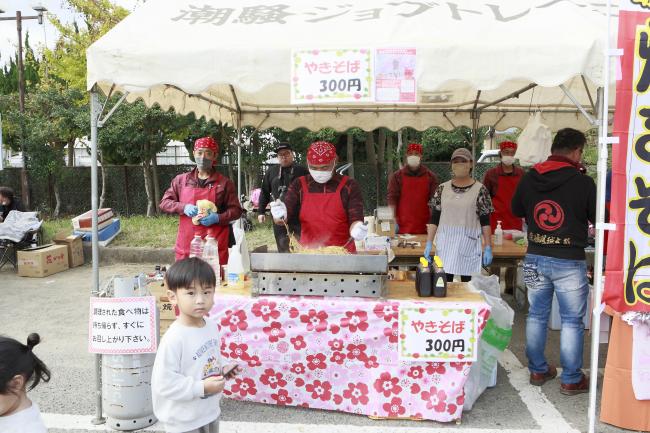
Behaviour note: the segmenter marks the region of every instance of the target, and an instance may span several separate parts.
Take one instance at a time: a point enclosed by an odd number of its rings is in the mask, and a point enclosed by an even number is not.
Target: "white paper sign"
[[[155,353],[157,349],[156,326],[156,313],[155,299],[152,295],[147,297],[109,298],[90,297],[89,332],[89,352],[105,354],[126,354]]]
[[[452,362],[476,362],[478,337],[478,312],[476,308],[463,308],[453,305],[439,305],[441,306],[399,307],[399,330],[400,340],[398,346],[400,359],[415,361]]]
[[[359,48],[361,49],[327,49],[293,50],[292,57],[291,104],[308,104],[373,101],[373,53],[371,49]]]
[[[390,103],[416,103],[416,81],[415,77],[416,67],[416,48],[383,48],[376,50],[375,61],[375,93],[377,102]]]

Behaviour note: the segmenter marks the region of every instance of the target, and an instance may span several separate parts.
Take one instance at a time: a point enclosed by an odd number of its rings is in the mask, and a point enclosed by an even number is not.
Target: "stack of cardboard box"
[[[150,282],[147,286],[152,296],[156,297],[156,304],[158,309],[160,322],[160,337],[162,337],[171,324],[176,318],[175,307],[172,305],[167,296],[167,289],[163,279],[157,279]]]

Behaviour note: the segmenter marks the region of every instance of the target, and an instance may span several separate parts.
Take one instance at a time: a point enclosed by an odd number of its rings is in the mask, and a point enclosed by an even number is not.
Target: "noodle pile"
[[[301,245],[297,240],[294,235],[287,230],[289,238],[289,247],[291,253],[306,254],[314,254],[337,255],[344,255],[349,254],[349,251],[343,247],[337,246],[325,246],[317,248],[308,248]]]

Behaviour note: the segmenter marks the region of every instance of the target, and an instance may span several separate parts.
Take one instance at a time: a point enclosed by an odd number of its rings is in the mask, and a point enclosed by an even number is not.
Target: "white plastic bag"
[[[479,341],[478,347],[477,360],[472,366],[465,387],[465,393],[464,410],[470,410],[478,398],[487,388],[495,385],[496,372],[498,359],[507,346],[512,335],[512,326],[514,319],[514,311],[500,296],[499,278],[495,275],[490,276],[474,275],[470,284],[482,292],[491,309],[489,319]]]
[[[546,160],[551,153],[552,135],[550,128],[542,123],[542,116],[541,112],[537,112],[531,116],[526,126],[518,137],[518,145],[515,157],[518,159],[521,166],[530,166]]]
[[[234,246],[229,249],[228,269],[228,273],[247,274],[250,270],[250,258],[245,235],[245,231],[241,228],[239,223],[235,223],[233,226],[233,231],[236,243]]]

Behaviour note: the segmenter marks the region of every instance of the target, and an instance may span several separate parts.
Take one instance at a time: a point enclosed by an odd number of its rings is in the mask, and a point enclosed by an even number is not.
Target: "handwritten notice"
[[[415,74],[416,68],[416,48],[384,48],[376,50],[375,61],[375,96],[376,102],[391,103],[416,103],[417,91]]]

